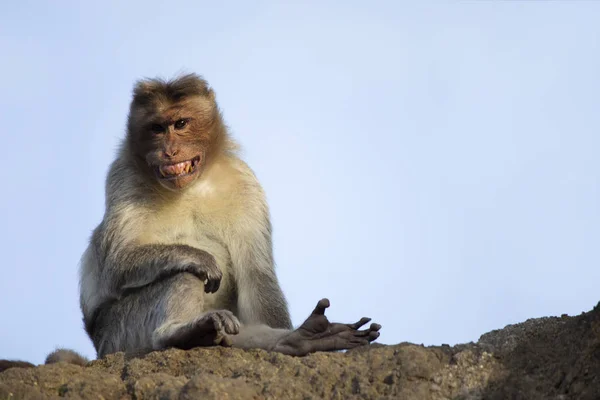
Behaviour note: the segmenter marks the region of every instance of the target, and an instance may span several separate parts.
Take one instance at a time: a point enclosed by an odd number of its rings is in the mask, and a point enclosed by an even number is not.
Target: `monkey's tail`
[[[72,350],[59,348],[52,352],[46,357],[45,364],[51,364],[60,362],[64,362],[81,366],[85,366],[89,361],[87,358]],[[32,368],[37,365],[24,361],[12,360],[0,360],[0,372],[1,372],[10,368]]]

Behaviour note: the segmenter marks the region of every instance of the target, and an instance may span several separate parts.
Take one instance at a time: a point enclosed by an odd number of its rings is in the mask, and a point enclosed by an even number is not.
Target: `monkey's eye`
[[[184,128],[187,124],[188,121],[184,119],[179,119],[181,120],[176,121],[174,125],[174,128],[179,130],[180,129]]]
[[[159,124],[153,124],[150,128],[150,130],[154,133],[162,133],[164,130],[163,126]]]

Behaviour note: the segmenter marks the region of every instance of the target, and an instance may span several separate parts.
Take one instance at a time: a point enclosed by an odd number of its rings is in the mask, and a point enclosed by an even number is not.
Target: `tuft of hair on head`
[[[45,364],[51,364],[60,362],[64,362],[82,366],[85,366],[89,361],[89,360],[76,352],[72,350],[66,349],[57,349],[49,354],[45,360]]]
[[[137,105],[147,105],[158,99],[172,102],[176,102],[186,97],[201,96],[214,100],[214,92],[209,86],[206,80],[199,75],[194,73],[190,73],[167,80],[160,78],[147,78],[137,81],[133,90],[133,103]]]

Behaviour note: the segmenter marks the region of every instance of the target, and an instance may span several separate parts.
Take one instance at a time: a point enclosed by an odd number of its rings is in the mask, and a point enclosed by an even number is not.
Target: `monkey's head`
[[[197,180],[212,157],[219,152],[225,134],[225,130],[213,91],[202,78],[194,74],[189,74],[170,81],[158,79],[147,79],[137,82],[134,88],[128,121],[128,130],[127,134],[128,148],[145,173],[169,190],[181,190]]]

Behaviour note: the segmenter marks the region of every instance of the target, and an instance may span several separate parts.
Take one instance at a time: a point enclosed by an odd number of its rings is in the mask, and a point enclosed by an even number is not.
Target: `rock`
[[[82,366],[60,363],[29,368],[12,368],[0,373],[0,399],[55,399],[59,398],[132,399],[377,399],[600,399],[600,304],[594,310],[574,317],[567,316],[533,319],[484,334],[477,343],[425,347],[408,343],[387,346],[376,344],[342,353],[318,353],[299,358],[258,350],[247,351],[222,347],[198,348],[187,351],[171,349],[136,358],[127,358],[120,352]]]

